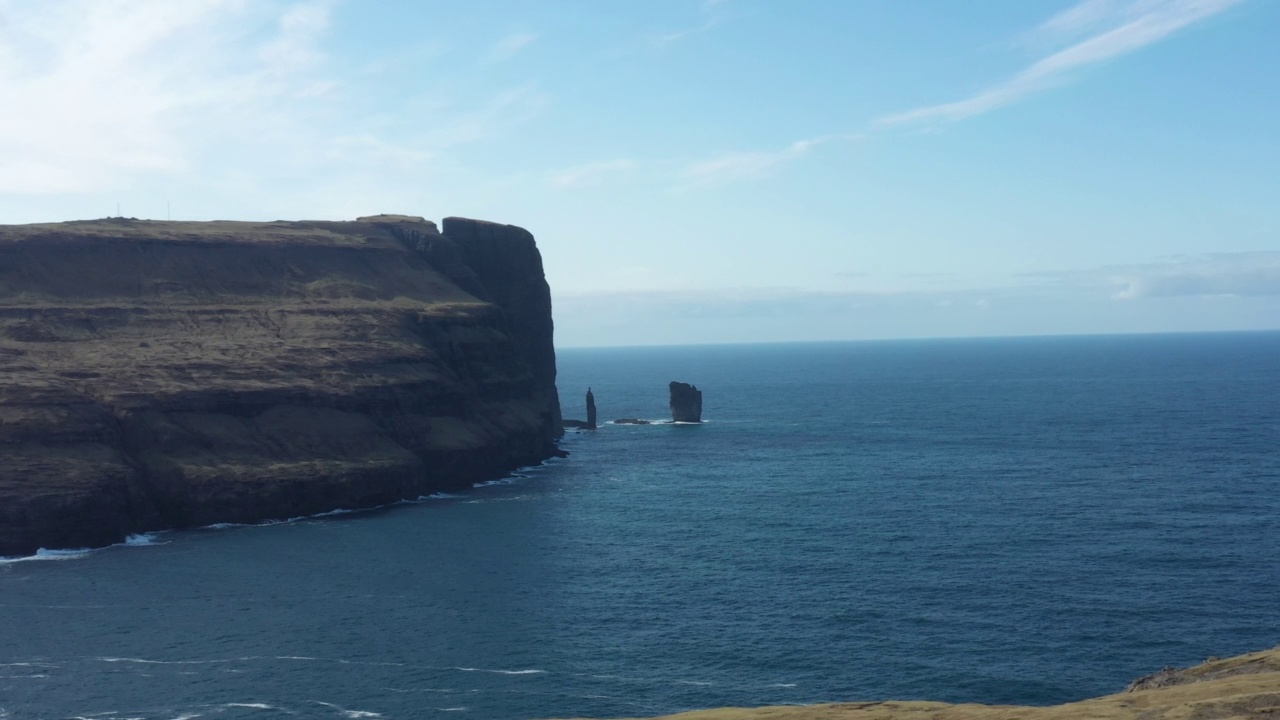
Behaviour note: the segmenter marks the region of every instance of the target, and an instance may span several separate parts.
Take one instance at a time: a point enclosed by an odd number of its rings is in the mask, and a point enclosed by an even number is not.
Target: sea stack
[[[597,411],[593,394],[590,387],[586,394],[587,424],[587,428],[592,430],[597,429]]]
[[[674,422],[700,423],[702,408],[702,392],[693,385],[672,381],[670,385],[670,408]]]

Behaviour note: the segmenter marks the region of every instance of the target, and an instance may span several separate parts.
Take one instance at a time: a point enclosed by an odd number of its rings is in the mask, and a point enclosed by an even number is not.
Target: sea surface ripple
[[[592,386],[602,418],[666,418],[666,386],[671,379],[695,383],[705,392],[705,426],[606,426],[564,439],[571,456],[466,493],[378,510],[253,527],[236,526],[139,536],[126,545],[88,553],[46,553],[41,561],[0,561],[0,718],[487,718],[647,715],[700,707],[897,698],[1046,705],[1116,691],[1130,678],[1161,668],[1280,644],[1280,333],[1016,339],[559,351],[560,387],[567,417],[582,417],[581,396]]]

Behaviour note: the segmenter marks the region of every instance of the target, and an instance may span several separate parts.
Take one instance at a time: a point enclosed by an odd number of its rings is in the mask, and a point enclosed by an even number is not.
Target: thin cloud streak
[[[1280,297],[1280,251],[1246,251],[1242,252],[1223,252],[1189,256],[1176,256],[1161,261],[1052,272],[1025,273],[1017,277],[1046,287],[1073,288],[1103,293],[1113,300],[1130,301],[1178,297],[1199,298],[1229,296],[1240,297]]]
[[[1062,82],[1071,71],[1094,65],[1138,50],[1167,38],[1177,31],[1221,13],[1247,0],[1084,0],[1043,22],[1036,31],[1042,34],[1064,37],[1092,31],[1089,37],[1033,63],[1009,80],[963,100],[920,108],[879,118],[872,124],[875,129],[932,121],[952,122],[982,114],[1013,103],[1032,93]],[[683,189],[763,179],[772,175],[778,168],[804,157],[814,148],[834,140],[864,139],[863,135],[844,134],[797,141],[779,150],[736,152],[686,165],[679,173]]]
[[[1032,64],[1009,80],[963,100],[924,107],[883,117],[876,121],[876,126],[885,127],[929,121],[951,122],[982,114],[1007,105],[1062,81],[1070,71],[1090,66],[1133,52],[1167,38],[1182,29],[1228,10],[1247,0],[1134,0],[1122,3],[1087,0],[1050,19],[1041,27],[1050,31],[1069,32],[1105,24],[1111,27]]]
[[[1140,15],[1152,6],[1165,2],[1164,0],[1084,0],[1049,18],[1037,28],[1035,33],[1044,36],[1062,38],[1088,31],[1095,31],[1100,27],[1115,23],[1118,17]]]
[[[584,164],[568,168],[552,173],[550,178],[552,185],[563,188],[596,186],[604,182],[610,177],[626,173],[636,169],[637,163],[630,159],[625,158],[616,160]]]
[[[651,50],[660,51],[689,38],[709,31],[720,25],[723,21],[723,9],[728,6],[729,0],[703,0],[700,10],[708,18],[701,24],[687,29],[654,35],[647,38],[647,44]]]
[[[863,139],[862,135],[848,134],[836,134],[796,141],[781,149],[772,151],[740,152],[729,153],[718,157],[687,164],[679,174],[686,186],[710,186],[765,178],[782,166],[808,155],[813,149],[833,142],[844,141],[849,142]]]
[[[498,64],[511,59],[521,52],[537,40],[538,36],[533,33],[517,33],[508,36],[495,43],[483,59],[483,64],[490,65]]]
[[[700,25],[692,28],[653,36],[648,39],[648,44],[651,49],[660,51],[688,38],[708,31],[716,27],[720,23],[713,17]]]
[[[1123,300],[1192,296],[1196,297],[1233,296],[1243,297],[1280,296],[1280,252],[1218,253],[1159,265],[1141,266],[1117,274],[1110,278],[1112,285],[1120,288],[1114,297]]]

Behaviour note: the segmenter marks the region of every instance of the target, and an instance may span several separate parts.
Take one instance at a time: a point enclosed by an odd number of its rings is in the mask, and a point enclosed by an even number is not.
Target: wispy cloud
[[[494,44],[483,58],[483,63],[491,65],[501,63],[511,59],[537,40],[537,35],[533,33],[515,33],[503,38]]]
[[[784,165],[804,157],[817,147],[839,141],[853,141],[862,139],[861,135],[847,134],[837,134],[796,141],[781,149],[769,151],[735,152],[687,164],[682,170],[680,175],[686,186],[705,186],[760,179],[767,177]]]
[[[300,206],[314,207],[330,185],[362,203],[360,188],[375,199],[404,184],[390,174],[409,178],[420,189],[430,168],[457,167],[453,149],[503,136],[545,110],[549,97],[534,85],[501,88],[480,82],[461,91],[434,91],[422,86],[386,97],[385,82],[371,82],[370,74],[398,71],[405,63],[335,63],[328,46],[336,19],[337,0],[68,0],[44,0],[40,3],[0,0],[0,195],[155,194],[180,185],[203,200],[225,195],[251,205],[259,188],[272,187],[276,203],[285,192],[298,193]],[[517,52],[534,40],[531,36],[510,36],[490,49],[493,57]]]
[[[821,290],[787,287],[712,288],[696,290],[606,291],[556,294],[557,339],[569,345],[617,345],[798,340],[861,338],[1071,334],[1076,333],[1276,329],[1280,299],[1280,252],[1250,252],[1175,258],[1162,262],[996,278],[979,285],[938,288],[902,283],[879,287],[867,277],[852,278],[860,288]]]
[[[1065,81],[1073,72],[1128,54],[1168,38],[1180,30],[1213,17],[1248,0],[1083,0],[1044,21],[1031,33],[1043,41],[1066,47],[1041,58],[1007,80],[962,100],[923,107],[882,117],[873,122],[868,133],[906,124],[955,121],[988,112]],[[781,168],[810,154],[814,149],[837,140],[862,140],[869,134],[844,133],[799,140],[777,149],[728,152],[717,157],[676,164],[677,189],[713,186],[769,178]],[[706,0],[701,7],[707,18],[700,26],[651,38],[652,47],[662,48],[715,27],[720,17],[715,12],[730,0]],[[581,167],[581,177],[574,168],[558,176],[562,185],[572,185],[580,180],[595,180],[617,167],[590,165]]]
[[[122,186],[131,175],[144,172],[179,172],[191,162],[192,131],[215,130],[218,122],[235,115],[268,124],[275,115],[271,108],[287,98],[322,95],[327,89],[314,72],[324,59],[317,45],[328,29],[330,1],[251,7],[233,0],[195,0],[179,3],[157,0],[116,1],[68,0],[40,4],[0,3],[0,46],[22,49],[0,61],[0,93],[6,110],[0,114],[0,193],[48,193],[82,191],[105,185]]]
[[[663,50],[690,37],[707,32],[719,24],[715,18],[711,18],[696,26],[680,30],[653,35],[648,38],[647,45],[654,50]]]
[[[624,158],[615,160],[583,164],[563,169],[552,173],[550,179],[552,184],[562,188],[595,186],[614,176],[632,171],[637,167],[637,163],[630,159]]]
[[[1182,29],[1223,12],[1246,0],[1085,0],[1044,22],[1042,31],[1067,35],[1084,31],[1093,32],[1089,36],[1030,65],[1009,79],[962,100],[923,107],[883,117],[876,122],[880,127],[930,121],[955,121],[991,111],[1063,81],[1070,72],[1122,56],[1165,39]]]
[[[320,0],[296,4],[286,8],[277,23],[278,29],[277,35],[263,46],[259,54],[265,66],[278,73],[282,73],[307,69],[323,61],[324,57],[318,46],[318,40],[329,30],[333,0]]]
[[[1019,277],[1043,286],[1084,290],[1116,300],[1134,300],[1182,297],[1280,297],[1280,251],[1249,251],[1172,257],[1160,261],[1041,273],[1026,273]]]
[[[1126,300],[1167,297],[1198,296],[1280,296],[1280,252],[1219,253],[1180,259],[1166,263],[1124,268],[1111,275],[1110,283],[1119,290],[1114,297]]]
[[[550,98],[534,83],[524,85],[499,91],[488,98],[477,108],[465,110],[452,110],[440,113],[434,120],[428,137],[421,139],[424,145],[440,150],[480,141],[502,134],[511,128],[541,115],[550,102]]]
[[[660,51],[690,38],[707,32],[722,24],[725,19],[725,9],[731,0],[703,0],[700,6],[701,13],[704,19],[699,23],[683,29],[655,34],[646,38],[646,45],[652,50]]]

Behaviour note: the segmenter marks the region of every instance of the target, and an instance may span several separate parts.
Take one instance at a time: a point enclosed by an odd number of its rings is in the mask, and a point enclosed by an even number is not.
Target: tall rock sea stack
[[[669,386],[669,404],[674,422],[700,423],[702,410],[702,393],[696,386],[680,382],[672,381]]]
[[[549,292],[533,236],[517,227],[449,217],[443,234],[422,218],[376,215],[353,222],[191,223],[113,220],[0,227],[0,556],[27,554],[38,548],[101,546],[142,531],[291,517],[341,508],[367,507],[473,483],[549,457],[561,432]]]

